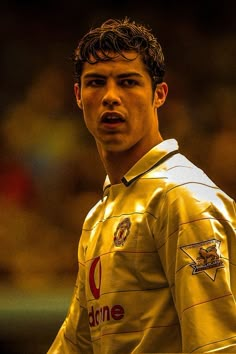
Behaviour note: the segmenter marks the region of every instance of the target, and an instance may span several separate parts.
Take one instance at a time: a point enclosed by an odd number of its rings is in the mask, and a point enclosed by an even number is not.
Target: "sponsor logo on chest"
[[[96,307],[92,305],[92,306],[88,308],[89,323],[90,327],[95,327],[104,322],[113,320],[118,321],[122,319],[125,315],[125,311],[123,307],[119,304],[108,305],[100,306]],[[90,266],[89,273],[89,283],[90,289],[94,299],[99,300],[101,295],[100,293],[102,281],[102,266],[100,257],[96,257],[92,262]]]

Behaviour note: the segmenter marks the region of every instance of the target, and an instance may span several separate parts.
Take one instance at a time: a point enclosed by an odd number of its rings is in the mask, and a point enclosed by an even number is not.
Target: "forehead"
[[[130,52],[125,52],[125,51],[121,53],[125,56],[119,55],[121,54],[111,52],[107,53],[111,59],[108,59],[101,53],[98,54],[102,57],[100,61],[96,61],[94,57],[90,57],[91,62],[95,63],[84,62],[82,70],[82,77],[91,73],[95,73],[108,74],[111,72],[124,73],[128,73],[132,71],[138,72],[140,74],[145,75],[147,74],[147,70],[143,62],[141,55],[134,51]]]

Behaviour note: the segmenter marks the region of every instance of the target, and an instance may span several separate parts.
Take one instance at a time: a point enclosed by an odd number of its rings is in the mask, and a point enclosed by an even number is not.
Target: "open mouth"
[[[121,122],[125,121],[121,118],[117,117],[105,117],[102,121],[102,122],[107,123],[113,123]]]
[[[120,114],[116,113],[107,113],[109,112],[105,113],[102,117],[102,121],[103,123],[112,124],[120,123],[124,122],[124,119]]]

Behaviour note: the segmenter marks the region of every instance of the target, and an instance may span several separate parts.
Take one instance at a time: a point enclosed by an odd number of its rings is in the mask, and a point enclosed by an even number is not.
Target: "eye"
[[[133,87],[137,85],[138,85],[138,81],[133,79],[124,79],[121,81],[121,85],[125,87]]]
[[[104,85],[105,81],[104,79],[92,79],[88,81],[87,80],[86,85],[88,87],[100,87]]]

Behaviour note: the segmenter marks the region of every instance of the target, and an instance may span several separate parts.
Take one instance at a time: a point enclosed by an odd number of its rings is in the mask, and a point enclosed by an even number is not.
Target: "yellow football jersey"
[[[48,354],[91,353],[98,354],[151,353],[236,352],[236,236],[235,203],[210,180],[204,173],[178,152],[178,144],[173,138],[158,144],[137,162],[123,178],[120,184],[110,185],[108,178],[105,183],[103,199],[90,211],[85,221],[79,245],[79,265],[78,278],[69,312]]]

